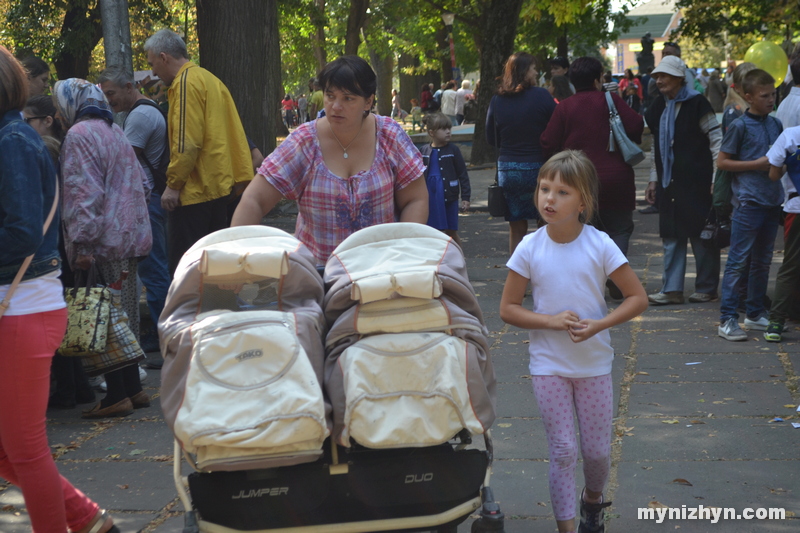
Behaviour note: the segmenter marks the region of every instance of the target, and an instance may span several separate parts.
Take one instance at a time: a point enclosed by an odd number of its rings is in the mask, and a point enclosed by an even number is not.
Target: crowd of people
[[[452,128],[469,120],[476,92],[469,81],[444,83],[438,90],[426,83],[407,114],[394,90],[391,117],[374,114],[377,79],[367,61],[347,55],[330,62],[309,84],[309,97],[286,94],[281,103],[284,125],[294,131],[265,159],[248,140],[229,90],[213,74],[191,62],[181,36],[165,28],[145,42],[146,60],[167,91],[167,112],[142,93],[126,70],[110,66],[95,83],[73,78],[50,83],[50,66],[32,57],[22,64],[0,46],[0,238],[0,295],[5,313],[0,321],[0,353],[17,355],[0,360],[0,476],[21,487],[36,532],[118,533],[110,516],[58,474],[46,443],[45,409],[95,401],[73,358],[55,373],[61,393],[50,395],[51,363],[67,322],[62,285],[71,285],[70,272],[98,270],[106,282],[121,281],[122,306],[134,335],[139,336],[139,280],[145,286],[150,315],[160,316],[172,274],[186,251],[202,237],[225,227],[257,224],[282,198],[297,201],[296,235],[312,253],[320,270],[341,241],[362,228],[397,221],[429,224],[458,242],[458,213],[470,208],[471,190],[465,159],[451,140]],[[695,74],[685,66],[676,43],[666,43],[661,60],[650,73],[613,79],[596,57],[554,58],[545,84],[535,57],[522,51],[508,57],[486,115],[486,139],[497,148],[497,176],[507,205],[509,270],[500,306],[500,317],[510,324],[530,330],[529,354],[532,383],[548,436],[551,500],[560,533],[576,531],[575,474],[578,451],[572,408],[578,415],[585,482],[580,498],[580,531],[601,532],[609,471],[613,407],[609,328],[638,316],[649,305],[682,304],[688,242],[692,245],[698,272],[690,302],[721,301],[719,336],[730,341],[747,340],[738,323],[737,308],[745,308],[744,326],[764,331],[766,341],[780,341],[800,272],[800,226],[791,223],[800,209],[795,182],[799,180],[800,112],[800,83],[783,100],[774,119],[775,79],[752,64],[739,64],[729,72],[730,90],[718,75]],[[656,207],[664,250],[663,286],[648,296],[625,258],[634,229],[635,188],[633,167],[610,145],[609,106],[615,106],[626,136],[640,144],[646,120],[653,137],[646,200]],[[104,374],[108,394],[81,416],[91,419],[124,416],[150,405],[135,364]],[[786,253],[778,278],[780,291],[770,309],[765,289],[782,207],[786,212]],[[720,249],[700,240],[712,212],[719,223],[730,220],[731,242],[720,291]],[[418,150],[397,119],[426,129],[431,141]],[[16,291],[13,279],[28,255],[33,259]],[[722,183],[730,183],[728,203],[715,200]],[[800,58],[793,60],[789,73],[800,82]],[[620,304],[609,314],[605,290]],[[45,226],[52,205],[59,211],[53,224]],[[558,400],[567,406],[554,410],[541,407]],[[534,307],[523,304],[530,289]]]

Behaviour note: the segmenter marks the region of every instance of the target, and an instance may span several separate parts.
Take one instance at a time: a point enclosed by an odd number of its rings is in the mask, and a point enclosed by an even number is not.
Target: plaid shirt
[[[299,210],[296,225],[296,237],[308,247],[320,265],[325,263],[333,251],[346,237],[363,228],[378,224],[394,222],[397,218],[394,198],[395,192],[404,188],[412,181],[421,177],[424,171],[421,155],[403,129],[390,117],[376,116],[377,143],[375,157],[370,169],[347,178],[336,176],[325,165],[317,136],[316,121],[301,125],[273,152],[265,159],[258,172],[286,198],[297,201]]]

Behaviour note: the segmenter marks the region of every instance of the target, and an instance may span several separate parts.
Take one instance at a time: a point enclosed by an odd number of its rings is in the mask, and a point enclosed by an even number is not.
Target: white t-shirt
[[[771,165],[778,167],[782,167],[786,162],[787,158],[792,157],[796,158],[800,157],[800,126],[796,126],[784,130],[766,154]],[[785,194],[785,202],[782,210],[788,213],[800,214],[800,195],[789,200],[790,193],[797,193],[797,190],[786,172],[781,179]]]
[[[158,167],[165,144],[165,138],[167,130],[163,116],[159,110],[148,104],[140,104],[129,113],[124,123],[124,133],[133,147],[143,149],[144,154],[154,169]],[[137,156],[142,167],[147,177],[150,189],[154,186],[153,177],[147,165],[142,158]]]
[[[456,99],[457,95],[456,91],[451,89],[447,89],[442,93],[441,108],[441,112],[446,115],[456,115]]]
[[[508,268],[531,281],[533,312],[553,315],[569,310],[575,312],[580,318],[601,319],[607,315],[608,309],[604,299],[605,283],[609,275],[628,261],[616,245],[605,233],[585,224],[581,233],[573,242],[563,244],[554,242],[548,235],[546,227],[524,237],[507,264]],[[529,331],[530,375],[554,375],[571,378],[582,378],[604,375],[611,372],[614,351],[610,343],[610,334],[607,329],[580,343],[573,343],[567,331],[538,329]]]
[[[33,314],[63,309],[66,305],[63,295],[63,287],[58,275],[62,272],[59,269],[35,278],[20,282],[11,298],[9,306],[4,316],[16,316]],[[0,285],[0,302],[4,298],[11,284],[7,285]]]

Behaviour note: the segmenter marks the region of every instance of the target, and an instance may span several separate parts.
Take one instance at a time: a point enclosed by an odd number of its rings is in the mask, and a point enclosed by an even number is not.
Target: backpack
[[[166,174],[170,161],[169,135],[167,131],[164,137],[164,146],[160,158],[155,165],[149,161],[143,151],[141,159],[150,171],[154,182],[154,188],[159,194],[163,194],[166,188],[167,179]],[[161,114],[167,127],[168,122],[167,113],[154,101],[145,98],[137,100],[131,108],[129,114],[140,105],[148,105],[157,109]]]

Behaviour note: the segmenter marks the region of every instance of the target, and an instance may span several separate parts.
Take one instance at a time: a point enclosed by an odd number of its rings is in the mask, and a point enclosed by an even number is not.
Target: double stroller
[[[211,234],[192,246],[179,263],[159,325],[164,357],[161,398],[165,419],[175,434],[175,484],[187,512],[184,533],[433,531],[452,532],[471,514],[478,513],[472,532],[503,531],[503,517],[490,488],[492,443],[489,429],[495,418],[495,381],[482,314],[467,276],[462,250],[442,233],[423,225],[398,223],[362,229],[337,247],[320,277],[311,252],[293,236],[273,228],[257,226],[231,228]],[[194,469],[185,481],[180,472],[183,459]],[[469,446],[476,435],[483,435],[483,446]]]

